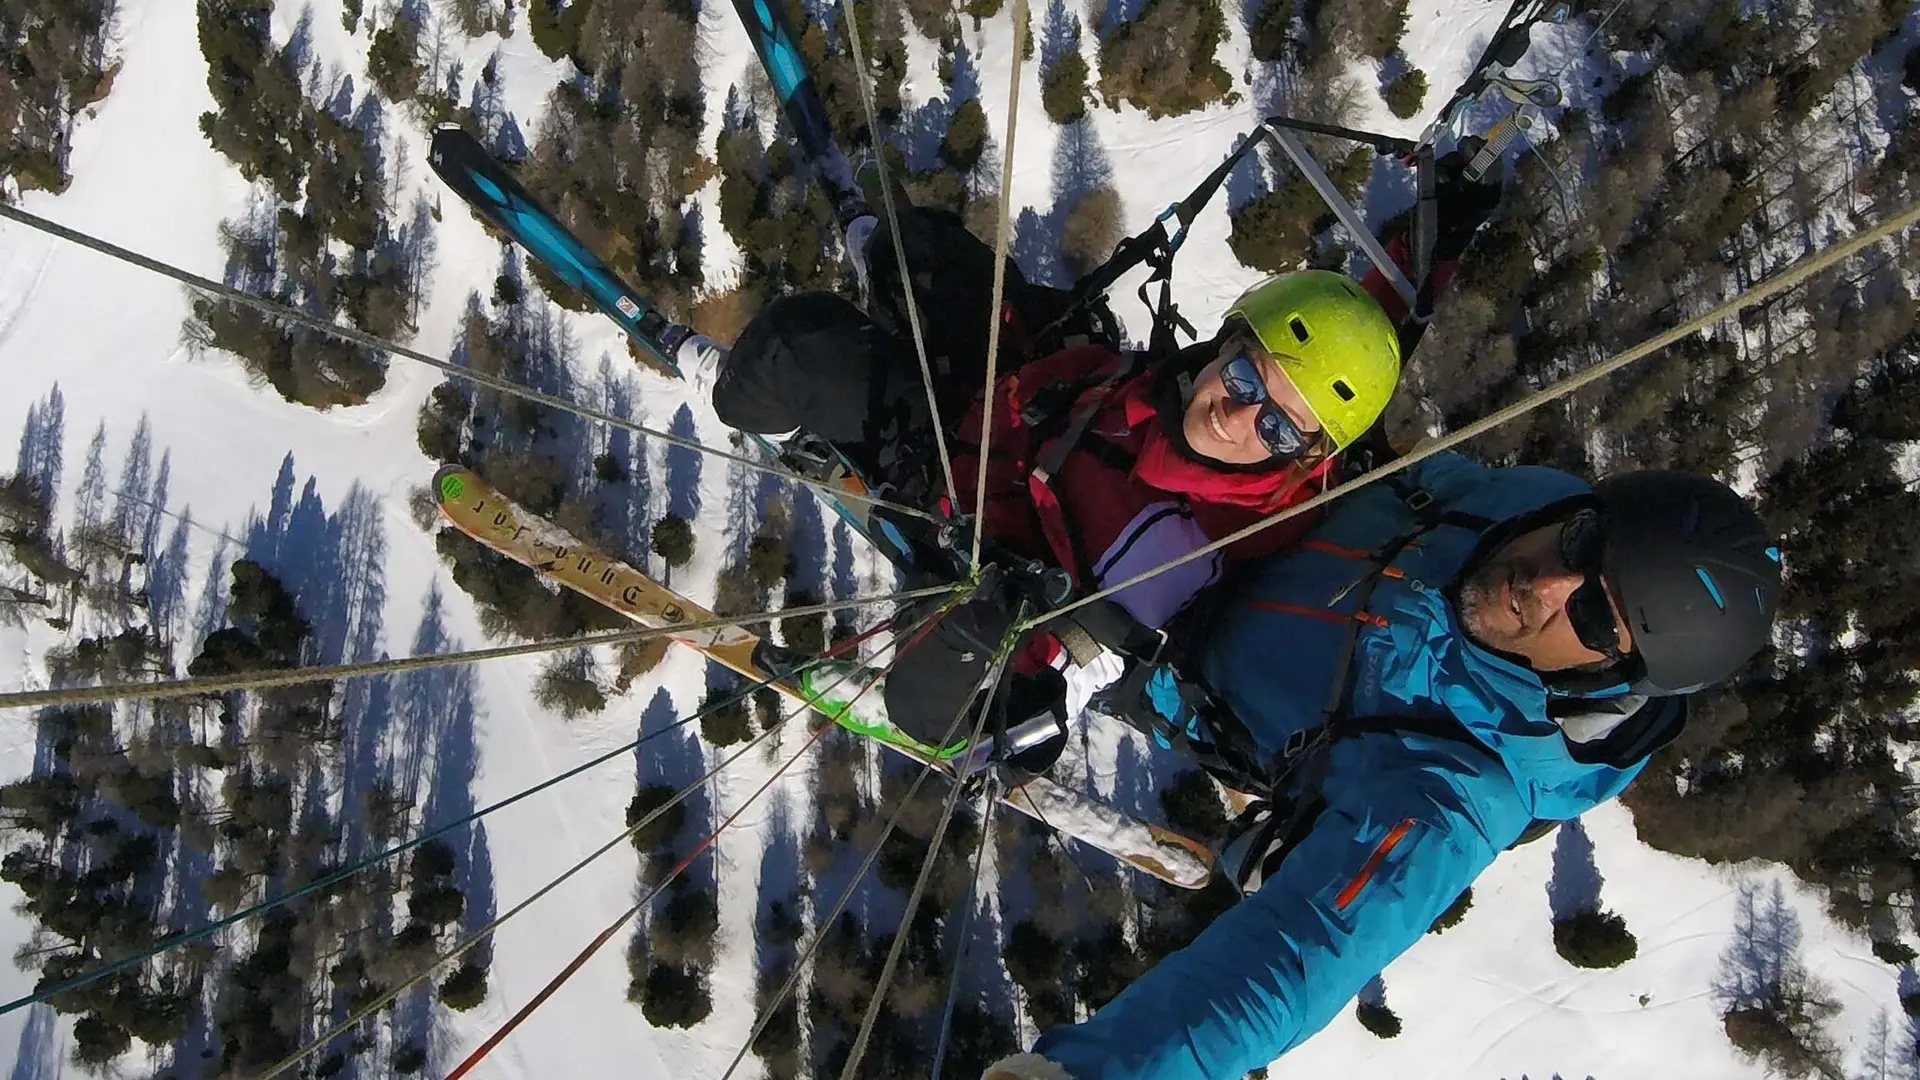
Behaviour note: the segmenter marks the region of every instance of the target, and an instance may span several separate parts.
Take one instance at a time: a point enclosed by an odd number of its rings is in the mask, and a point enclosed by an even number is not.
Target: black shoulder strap
[[[1367,734],[1416,734],[1466,745],[1497,761],[1500,755],[1477,738],[1461,723],[1452,716],[1409,715],[1405,716],[1373,716],[1344,718],[1333,727],[1332,738],[1336,740]]]
[[[1387,477],[1387,482],[1400,497],[1403,503],[1419,518],[1423,531],[1442,526],[1455,526],[1479,533],[1484,533],[1498,523],[1491,518],[1440,507],[1430,491],[1415,484],[1403,471]]]
[[[1103,599],[1082,606],[1064,615],[1040,624],[1041,628],[1054,633],[1077,663],[1087,663],[1099,650],[1088,646],[1104,646],[1125,658],[1146,660],[1149,665],[1163,652],[1166,639],[1164,635],[1142,623],[1124,608],[1110,599]]]

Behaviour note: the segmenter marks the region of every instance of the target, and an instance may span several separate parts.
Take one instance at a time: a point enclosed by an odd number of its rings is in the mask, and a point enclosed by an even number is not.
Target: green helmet
[[[1244,321],[1265,349],[1274,357],[1319,420],[1338,451],[1346,448],[1369,428],[1386,407],[1396,388],[1402,362],[1397,330],[1378,303],[1352,279],[1332,271],[1304,270],[1274,276],[1248,289],[1230,307],[1226,316]]]

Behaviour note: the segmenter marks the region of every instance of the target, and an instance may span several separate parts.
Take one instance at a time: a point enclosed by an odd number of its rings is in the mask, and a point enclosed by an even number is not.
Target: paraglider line
[[[56,223],[0,201],[0,216],[34,229],[153,272],[213,296],[243,305],[308,329],[429,366],[449,376],[475,383],[496,391],[590,419],[825,492],[834,498],[875,506],[938,523],[941,519],[920,509],[876,499],[831,482],[812,479],[786,469],[657,430],[591,406],[480,372],[302,311],[287,304],[248,293]]]
[[[271,1080],[311,1056],[338,1036],[351,1030],[432,974],[441,965],[461,957],[487,940],[508,921],[612,849],[628,841],[651,823],[779,731],[793,714],[788,712],[727,758],[637,822],[444,954],[254,1079]],[[733,702],[769,683],[761,683],[747,688],[696,715],[704,715]],[[849,673],[835,680],[827,689],[837,686],[853,676]],[[834,726],[831,720],[822,728]],[[842,644],[853,644],[858,637]]]

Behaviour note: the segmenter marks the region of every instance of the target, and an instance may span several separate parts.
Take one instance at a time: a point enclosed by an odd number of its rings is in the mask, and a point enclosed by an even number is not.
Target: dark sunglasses
[[[1223,384],[1229,397],[1243,405],[1261,405],[1254,427],[1262,443],[1273,458],[1291,461],[1305,456],[1318,443],[1318,433],[1310,435],[1301,431],[1285,411],[1272,401],[1266,384],[1260,373],[1258,361],[1244,347],[1226,363],[1222,373]]]
[[[1601,572],[1604,537],[1598,512],[1582,509],[1562,526],[1558,539],[1559,556],[1569,570],[1584,577],[1584,582],[1567,598],[1566,609],[1569,623],[1583,645],[1617,663],[1626,658],[1619,646],[1620,630],[1602,581]]]

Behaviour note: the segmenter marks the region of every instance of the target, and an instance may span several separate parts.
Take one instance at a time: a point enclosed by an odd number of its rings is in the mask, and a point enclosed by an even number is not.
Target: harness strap
[[[1283,813],[1269,809],[1264,820],[1255,818],[1253,834],[1228,846],[1236,864],[1224,867],[1243,894],[1255,891],[1265,879],[1277,873],[1286,856],[1308,836],[1315,821],[1327,805],[1320,788],[1326,776],[1328,753],[1316,755],[1311,785],[1303,785]],[[1451,717],[1433,716],[1371,716],[1345,718],[1331,737],[1333,742],[1369,734],[1409,735],[1417,734],[1462,745],[1497,763],[1502,762],[1498,754]]]
[[[1416,300],[1411,313],[1414,325],[1423,327],[1432,319],[1435,294],[1432,271],[1438,236],[1438,203],[1435,150],[1429,142],[1416,152],[1416,182],[1418,197],[1414,234],[1414,263],[1415,279],[1419,282]]]
[[[1162,212],[1149,228],[1123,241],[1107,261],[1078,280],[1072,288],[1064,311],[1035,336],[1045,336],[1094,298],[1107,292],[1125,273],[1145,263],[1153,272],[1139,290],[1139,297],[1153,313],[1154,327],[1148,344],[1154,356],[1165,356],[1178,346],[1173,331],[1177,327],[1195,337],[1195,329],[1179,315],[1170,298],[1171,260],[1183,242],[1189,225],[1208,204],[1243,157],[1263,143],[1264,138],[1249,136],[1183,199]],[[1161,284],[1161,297],[1157,305],[1147,297],[1147,286],[1157,279]],[[1171,218],[1180,223],[1170,236],[1164,223]]]
[[[1421,524],[1391,541],[1367,559],[1374,564],[1361,580],[1341,590],[1335,600],[1356,589],[1358,594],[1319,726],[1295,732],[1282,752],[1283,761],[1270,787],[1275,793],[1296,769],[1304,768],[1284,813],[1274,813],[1262,824],[1234,878],[1243,889],[1255,888],[1306,835],[1312,821],[1326,804],[1321,792],[1330,764],[1332,742],[1368,733],[1419,733],[1471,744],[1498,760],[1498,756],[1451,718],[1409,716],[1353,718],[1347,709],[1351,691],[1348,678],[1362,625],[1385,623],[1365,610],[1377,583],[1392,575],[1391,561],[1423,535],[1447,524],[1482,533],[1494,524],[1488,519],[1458,511],[1438,509],[1431,494],[1398,474],[1389,480]],[[1316,550],[1351,557],[1359,553],[1322,543]]]
[[[1154,657],[1164,649],[1166,635],[1145,625],[1112,599],[1103,599],[1074,610],[1040,626],[1064,640],[1070,635],[1083,637],[1087,641],[1111,649],[1124,657]],[[1076,662],[1086,662],[1075,656]]]
[[[1310,812],[1316,814],[1325,801],[1318,797],[1329,767],[1328,744],[1342,725],[1337,722],[1345,715],[1350,689],[1348,679],[1361,628],[1369,622],[1366,605],[1393,558],[1427,528],[1423,528],[1398,537],[1373,557],[1374,567],[1362,580],[1343,644],[1340,649],[1321,722],[1310,734],[1306,731],[1294,732],[1282,754],[1283,762],[1270,788],[1276,791],[1304,758],[1307,770],[1284,818],[1276,813],[1270,825],[1278,826],[1278,836],[1299,838]]]
[[[1046,449],[1040,461],[1030,472],[1027,479],[1028,492],[1039,517],[1042,532],[1055,555],[1077,584],[1084,583],[1091,569],[1077,532],[1069,528],[1064,508],[1050,481],[1064,466],[1068,457],[1080,441],[1113,387],[1132,375],[1137,365],[1137,357],[1129,353],[1115,369],[1087,391],[1080,394],[1071,419],[1066,428]]]

